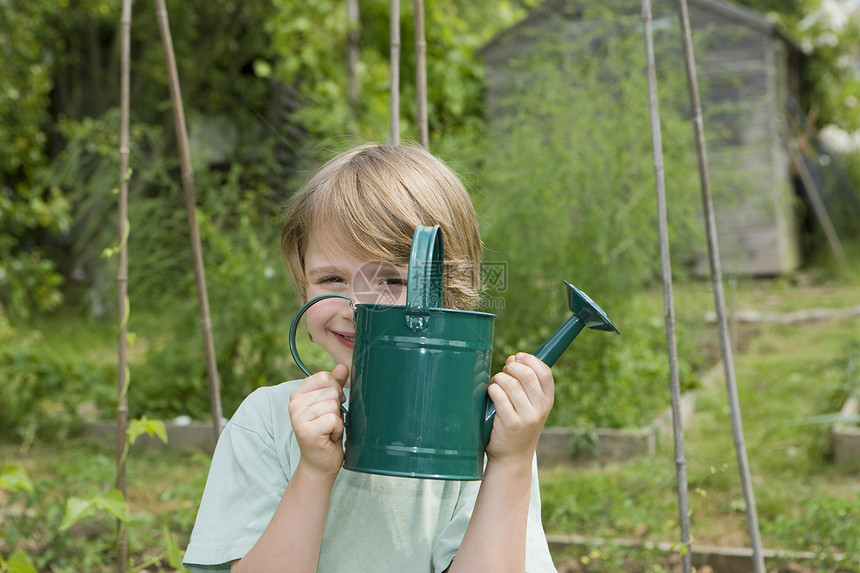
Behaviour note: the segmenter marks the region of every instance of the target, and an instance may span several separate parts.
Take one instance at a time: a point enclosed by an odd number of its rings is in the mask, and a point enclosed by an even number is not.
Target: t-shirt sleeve
[[[534,456],[532,464],[532,473],[530,501],[527,529],[526,564],[526,573],[556,573],[556,569],[553,563],[545,533],[542,525],[541,504],[537,463],[537,458]]]
[[[276,440],[266,419],[271,417],[268,394],[259,390],[248,397],[224,429],[216,447],[200,506],[184,561],[184,566],[193,572],[216,571],[229,571],[230,563],[243,557],[255,544],[269,523],[286,488],[288,478],[275,444]]]
[[[432,572],[441,573],[451,564],[460,546],[471,518],[481,481],[465,481],[460,483],[460,489],[452,517],[436,541],[432,550]]]

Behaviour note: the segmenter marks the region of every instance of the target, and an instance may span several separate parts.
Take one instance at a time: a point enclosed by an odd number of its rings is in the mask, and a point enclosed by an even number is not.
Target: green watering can
[[[406,305],[354,304],[355,331],[348,410],[342,407],[346,426],[345,469],[382,475],[453,480],[480,480],[484,472],[484,451],[489,441],[496,409],[488,397],[495,314],[441,308],[443,297],[443,248],[441,227],[417,227],[414,232],[408,269]],[[619,332],[601,308],[580,290],[565,281],[572,316],[533,353],[551,367],[583,328]],[[290,348],[293,358],[305,374],[312,375],[300,358],[294,341],[299,320],[310,306],[325,298],[350,298],[329,293],[309,300],[294,317],[290,330]]]

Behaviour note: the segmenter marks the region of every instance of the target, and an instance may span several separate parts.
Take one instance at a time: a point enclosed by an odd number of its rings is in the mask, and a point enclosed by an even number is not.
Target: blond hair
[[[480,263],[482,248],[475,211],[468,193],[457,175],[443,162],[423,148],[414,146],[365,144],[339,154],[320,167],[290,199],[281,238],[281,249],[296,293],[304,301],[307,287],[304,265],[304,257],[309,236],[314,230],[328,228],[337,233],[346,250],[355,256],[369,261],[408,266],[413,231],[418,225],[441,225],[444,249],[444,307],[465,310],[476,308],[480,292]]]

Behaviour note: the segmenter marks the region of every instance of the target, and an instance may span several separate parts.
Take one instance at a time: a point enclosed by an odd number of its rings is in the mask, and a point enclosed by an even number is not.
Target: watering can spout
[[[602,309],[584,293],[566,281],[569,308],[574,314],[552,334],[535,352],[535,356],[551,367],[554,364],[584,327],[596,330],[620,333]]]

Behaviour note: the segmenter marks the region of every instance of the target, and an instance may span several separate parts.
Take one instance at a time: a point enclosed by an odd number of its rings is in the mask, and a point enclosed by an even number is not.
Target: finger
[[[333,430],[330,434],[330,441],[337,443],[341,443],[343,440],[343,436],[345,431],[345,427],[343,419],[338,412],[337,419],[338,419]]]
[[[340,406],[343,402],[344,398],[342,389],[334,385],[299,394],[295,392],[291,395],[290,400],[289,409],[291,418],[295,420],[307,418],[309,409],[314,407],[314,411],[327,408],[333,411],[339,411]]]
[[[333,441],[337,441],[342,437],[344,429],[343,422],[340,416],[330,412],[302,423],[296,430],[297,434],[314,441],[318,438],[324,438]]]
[[[493,378],[493,382],[489,386],[487,392],[496,410],[496,418],[500,420],[511,420],[515,418],[517,413],[506,391],[497,380],[503,375],[498,374]],[[503,384],[508,381],[502,380]]]
[[[298,423],[310,422],[319,418],[323,417],[328,414],[336,414],[339,418],[340,406],[339,401],[334,399],[328,399],[304,404],[296,404],[294,408],[291,408],[291,418]]]
[[[341,385],[335,376],[330,372],[322,371],[314,374],[306,378],[292,394],[304,394],[321,388]],[[334,370],[338,370],[336,366]]]
[[[524,413],[529,409],[535,409],[542,410],[547,408],[550,403],[549,398],[545,395],[537,375],[528,365],[514,361],[505,365],[503,372],[517,381],[519,387],[509,392],[510,397],[518,411]]]
[[[493,379],[504,391],[514,410],[519,417],[531,417],[532,413],[538,410],[535,404],[540,404],[540,398],[535,397],[533,402],[528,393],[521,379],[507,371],[497,373]]]
[[[342,363],[335,366],[331,371],[331,375],[338,384],[343,388],[349,378],[350,374],[349,368],[346,364],[342,364]]]
[[[551,367],[535,356],[524,352],[520,352],[515,355],[515,360],[520,363],[525,364],[534,370],[545,392],[552,389],[554,385],[553,376]]]
[[[296,398],[311,394],[322,389],[331,388],[336,389],[341,403],[345,401],[345,397],[343,388],[349,376],[349,370],[345,365],[339,364],[334,368],[332,372],[319,372],[305,379],[291,395],[291,401]]]
[[[292,393],[290,397],[290,403],[307,404],[325,400],[340,400],[344,390],[332,381],[329,385],[301,392],[297,390]]]
[[[515,364],[526,366],[532,371],[524,381],[528,382],[527,390],[530,389],[530,396],[534,399],[537,395],[531,393],[534,392],[540,395],[540,400],[551,405],[554,401],[554,380],[551,368],[539,359],[530,354],[524,353],[518,353],[515,357]]]

